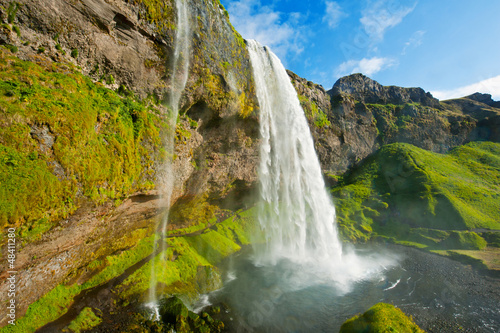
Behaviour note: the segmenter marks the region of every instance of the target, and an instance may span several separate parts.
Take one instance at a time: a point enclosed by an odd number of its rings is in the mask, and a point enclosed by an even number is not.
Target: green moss
[[[123,98],[116,93],[93,82],[68,65],[54,63],[45,67],[13,57],[1,51],[0,56],[0,118],[5,125],[0,128],[0,168],[5,179],[0,190],[0,227],[8,223],[25,227],[19,229],[30,231],[38,221],[45,218],[48,224],[72,212],[77,207],[76,192],[79,187],[84,195],[97,202],[120,198],[131,191],[140,190],[145,182],[139,180],[145,176],[145,168],[152,164],[151,151],[160,146],[159,129],[164,123],[154,109],[131,97]],[[41,130],[54,141],[52,147],[32,133],[36,127]],[[59,171],[55,174],[55,166],[60,166]],[[12,193],[16,194],[16,200],[12,199]]]
[[[113,255],[107,257],[102,261],[94,261],[88,265],[88,270],[92,270],[99,267],[105,267],[99,273],[95,275],[89,280],[81,285],[77,284],[68,285],[60,284],[38,300],[30,305],[25,315],[21,318],[17,318],[15,326],[7,326],[2,332],[22,333],[33,332],[40,327],[58,318],[65,313],[66,313],[72,302],[74,297],[84,290],[94,287],[122,274],[126,269],[147,256],[152,252],[153,246],[154,236],[144,238],[143,231],[137,230],[132,236],[137,239],[141,239],[138,244],[134,246],[129,250]]]
[[[481,235],[482,238],[487,241],[487,245],[493,247],[500,248],[500,233],[496,232],[485,232],[481,233]]]
[[[78,51],[77,49],[73,49],[71,52],[71,57],[76,59],[77,57],[78,59]]]
[[[76,208],[71,200],[76,190],[76,182],[69,180],[60,181],[50,170],[45,159],[36,157],[36,153],[20,152],[14,148],[4,146],[0,144],[0,184],[0,221],[1,225],[5,225],[8,221],[12,224],[21,225],[20,234],[23,240],[31,240],[40,231],[47,229],[47,221],[65,217]]]
[[[418,243],[433,247],[445,239],[441,237],[434,237],[413,232],[409,229],[419,228],[447,230],[464,230],[478,228],[498,229],[500,226],[499,173],[500,143],[477,142],[456,148],[446,155],[429,152],[407,144],[392,144],[383,147],[362,165],[343,178],[338,186],[332,190],[336,204],[340,231],[345,238],[364,240],[370,236],[368,225],[378,234]],[[484,242],[477,242],[470,238],[476,236],[465,236],[469,238],[457,242],[463,246],[484,247]],[[452,246],[447,241],[439,246]]]
[[[460,232],[452,231],[449,236],[440,243],[440,247],[448,249],[453,249],[476,250],[480,250],[486,248],[487,242],[477,234],[474,232]]]
[[[169,214],[169,219],[172,227],[178,225],[182,225],[184,228],[192,226],[196,226],[209,221],[215,218],[215,212],[217,207],[208,203],[208,192],[194,197],[186,196],[179,199],[176,202],[172,207]]]
[[[122,298],[127,299],[133,296],[142,295],[148,290],[152,268],[154,265],[160,293],[176,293],[183,292],[196,294],[196,290],[208,291],[197,281],[198,277],[214,281],[215,285],[207,289],[217,288],[217,270],[212,264],[221,259],[223,254],[228,255],[239,249],[240,244],[248,244],[255,227],[255,209],[251,209],[240,213],[238,218],[234,217],[229,218],[217,225],[216,230],[207,230],[206,234],[195,236],[195,241],[188,237],[177,237],[168,239],[169,246],[166,252],[158,254],[154,258],[131,275],[116,289]],[[147,236],[147,230],[139,229],[124,238],[116,241],[124,246],[129,242],[133,244],[140,240],[136,245],[131,245],[131,248],[92,262],[86,267],[88,271],[101,270],[84,284],[60,285],[29,306],[25,316],[16,319],[16,326],[8,326],[1,332],[33,332],[38,328],[56,319],[65,313],[71,304],[74,297],[83,291],[96,286],[104,284],[113,278],[123,274],[125,270],[152,253],[155,235]],[[109,248],[102,248],[99,252],[92,254],[96,258],[100,258],[105,253],[116,252]],[[210,252],[206,257],[204,251],[209,248]]]
[[[7,10],[7,19],[8,23],[12,24],[14,21],[18,11],[20,4],[15,1],[13,1],[9,3],[9,6]]]
[[[61,315],[65,313],[72,302],[74,296],[78,293],[79,289],[77,285],[74,285],[70,287],[59,285],[41,298],[29,306],[25,315],[21,318],[17,318],[15,326],[8,325],[2,329],[2,332],[17,333],[22,333],[33,332],[38,328],[56,319]]]
[[[358,315],[348,320],[341,326],[340,333],[358,333],[362,332],[367,333],[403,332],[408,333],[425,333],[413,321],[413,320],[405,315],[400,309],[396,308],[392,305],[384,303],[378,303],[372,307],[362,315]]]
[[[327,128],[331,126],[331,124],[326,114],[322,110],[318,108],[317,104],[313,101],[309,100],[306,96],[298,95],[299,100],[303,108],[307,118],[314,123],[316,127],[321,128]]]
[[[58,43],[57,43],[55,47],[57,51],[63,54],[64,56],[66,53],[63,49],[61,45]]]
[[[162,33],[167,29],[171,30],[175,29],[175,9],[172,5],[172,2],[160,0],[133,0],[132,2],[135,4],[142,5],[145,10],[140,13],[141,18],[145,19],[154,24],[156,27],[157,32]]]
[[[19,27],[17,25],[13,25],[12,28],[15,33],[16,33],[19,38],[21,37],[21,33]]]
[[[153,267],[158,284],[157,290],[161,294],[182,292],[194,295],[198,286],[193,282],[201,270],[208,268],[216,274],[216,270],[213,266],[226,256],[231,254],[240,249],[240,244],[248,244],[250,237],[254,232],[256,222],[254,217],[255,209],[251,209],[245,212],[240,213],[238,218],[232,217],[218,224],[215,228],[205,230],[201,235],[168,238],[168,248],[166,252],[158,254],[154,259],[130,276],[120,287],[120,295],[126,298],[136,295],[144,294],[149,288],[150,277]],[[175,234],[182,233],[182,230],[175,230]]]
[[[195,332],[195,333],[202,332],[220,332],[223,330],[224,326],[222,322],[213,319],[208,313],[204,312],[200,316],[197,314],[189,310],[178,297],[174,296],[161,302],[159,311],[163,322],[164,322],[167,327],[176,332],[182,333]]]
[[[17,53],[18,51],[18,50],[17,46],[9,44],[6,44],[2,46],[4,47],[10,51],[12,53]]]
[[[186,238],[186,239],[190,246],[200,254],[203,254],[203,257],[211,264],[215,264],[219,262],[224,258],[229,255],[240,250],[242,248],[231,239],[223,235],[216,231],[212,230],[208,230],[200,235],[192,237]]]
[[[70,332],[79,333],[82,331],[88,330],[98,325],[102,322],[102,319],[96,315],[91,308],[85,307],[79,314],[76,319],[71,322],[68,327],[67,330],[63,330],[63,332]]]

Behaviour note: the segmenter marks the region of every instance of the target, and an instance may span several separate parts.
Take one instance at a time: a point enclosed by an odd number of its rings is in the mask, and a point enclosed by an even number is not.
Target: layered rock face
[[[440,102],[429,93],[420,88],[404,88],[392,86],[386,87],[361,74],[355,74],[339,79],[329,91],[320,86],[311,83],[290,72],[289,74],[302,102],[306,114],[316,108],[328,118],[329,123],[320,127],[312,118],[308,117],[315,144],[325,174],[341,174],[377,150],[383,145],[396,142],[405,142],[430,151],[443,153],[454,147],[471,141],[480,140],[498,141],[498,125],[500,110],[490,96],[476,94],[462,99]]]
[[[94,185],[96,193],[104,193],[97,202],[84,194],[83,175],[76,175],[75,192],[69,194],[76,210],[76,217],[48,220],[54,226],[38,242],[28,242],[19,248],[17,268],[19,272],[18,317],[23,315],[28,305],[62,282],[83,282],[91,275],[85,267],[89,262],[131,247],[154,230],[157,213],[178,201],[203,196],[218,204],[234,207],[241,204],[240,197],[248,192],[255,182],[258,157],[258,119],[254,111],[256,102],[248,55],[244,41],[229,23],[227,14],[218,1],[188,1],[191,34],[189,58],[190,63],[188,81],[180,103],[180,115],[175,129],[168,128],[166,122],[155,123],[162,141],[175,131],[175,145],[173,171],[176,176],[171,203],[160,202],[165,173],[164,162],[171,154],[144,144],[149,140],[158,140],[157,133],[146,134],[137,151],[141,169],[129,178],[132,184],[115,204],[125,201],[117,210],[112,204],[101,204],[109,198],[104,194],[115,189],[111,180]],[[0,0],[0,6],[16,13],[2,15],[4,25],[0,33],[0,44],[5,45],[20,59],[36,63],[49,70],[56,63],[66,64],[92,79],[98,86],[115,90],[126,96],[134,95],[145,105],[151,105],[159,119],[168,119],[170,107],[168,95],[171,90],[172,63],[175,42],[176,18],[175,1],[120,0],[57,0],[53,1],[21,0],[10,7],[11,1]],[[37,155],[45,155],[53,173],[60,178],[71,173],[51,150],[51,143],[63,140],[49,125],[28,118],[18,117],[9,124],[21,123],[31,128],[33,146],[38,146]],[[90,120],[97,134],[109,119],[105,117]],[[10,222],[18,227],[31,221],[25,216]],[[7,286],[4,280],[0,286],[2,294]],[[128,237],[141,232],[141,237]],[[141,186],[147,182],[155,186]],[[134,198],[126,199],[135,192]]]

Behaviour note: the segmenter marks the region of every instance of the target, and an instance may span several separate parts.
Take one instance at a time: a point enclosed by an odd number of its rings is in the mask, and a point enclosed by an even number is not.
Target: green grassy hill
[[[378,236],[392,238],[400,242],[411,242],[420,247],[478,249],[486,247],[486,241],[471,230],[476,229],[500,229],[500,144],[488,142],[472,142],[466,145],[455,148],[447,154],[432,153],[408,144],[397,143],[384,146],[360,166],[344,176],[332,191],[335,201],[340,232],[346,240],[366,240]]]

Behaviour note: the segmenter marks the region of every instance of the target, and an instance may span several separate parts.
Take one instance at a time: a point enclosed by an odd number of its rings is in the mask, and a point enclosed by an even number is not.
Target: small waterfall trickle
[[[171,86],[170,94],[168,103],[171,109],[169,128],[169,134],[165,141],[165,148],[168,154],[169,154],[165,162],[165,170],[164,189],[162,195],[162,201],[169,207],[174,185],[175,177],[172,163],[173,163],[175,136],[175,129],[178,116],[180,99],[187,82],[189,71],[190,36],[191,32],[187,0],[175,0],[177,12],[177,27],[175,37],[175,42],[174,55],[172,63]],[[154,248],[158,250],[160,254],[165,254],[167,249],[166,239],[167,235],[167,224],[169,215],[168,211],[161,221],[155,239]],[[158,317],[157,281],[154,259],[151,270],[151,276],[148,306],[152,308],[155,312],[156,317]]]
[[[266,238],[266,248],[256,252],[256,264],[274,263],[281,258],[286,258],[300,262],[315,260],[335,260],[341,258],[342,250],[335,224],[335,209],[326,191],[319,163],[306,119],[295,90],[281,62],[275,54],[255,41],[247,41],[256,84],[256,89],[260,107],[260,132],[262,140],[260,154],[259,178],[260,182],[261,205],[259,213],[259,220]]]

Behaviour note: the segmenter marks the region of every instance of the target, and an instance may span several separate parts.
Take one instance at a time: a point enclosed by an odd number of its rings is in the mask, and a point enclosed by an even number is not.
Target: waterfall
[[[165,163],[165,183],[162,195],[162,200],[169,208],[175,180],[173,166],[173,161],[175,137],[175,131],[179,108],[180,99],[187,82],[189,71],[190,33],[189,14],[187,4],[187,0],[175,0],[177,12],[177,27],[175,37],[175,41],[174,54],[172,63],[171,86],[170,94],[168,103],[171,109],[168,137],[166,139],[166,150],[169,154]],[[159,253],[165,254],[167,249],[166,239],[167,233],[168,211],[161,221],[156,236],[154,244]],[[154,261],[153,259],[152,264],[149,297],[149,302],[148,306],[152,307],[156,313],[156,317],[158,317],[157,308],[158,301],[157,296],[157,279]]]
[[[335,224],[335,209],[326,191],[319,162],[315,150],[313,141],[304,112],[298,99],[297,94],[279,58],[266,47],[262,47],[257,41],[249,40],[247,44],[250,55],[260,108],[260,130],[261,140],[259,174],[261,203],[258,218],[266,239],[266,248],[256,248],[255,258],[258,265],[274,264],[283,257],[296,262],[325,261],[337,261],[341,259],[342,251]]]

